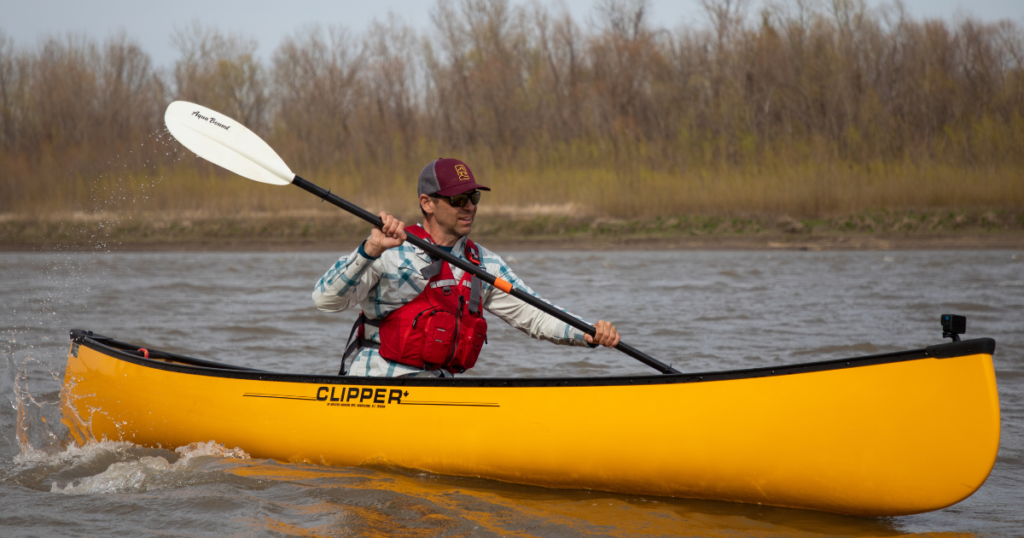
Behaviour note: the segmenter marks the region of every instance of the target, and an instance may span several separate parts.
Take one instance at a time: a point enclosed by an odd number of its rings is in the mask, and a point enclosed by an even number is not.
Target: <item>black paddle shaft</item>
[[[481,268],[450,253],[423,239],[407,234],[407,241],[434,257],[439,258],[479,278],[483,281],[500,288],[496,283],[498,279]],[[296,175],[293,184],[342,209],[366,221],[376,227],[383,227],[383,222],[379,217]],[[518,289],[511,287],[507,293],[520,300],[592,336],[596,333],[595,327],[541,300]],[[620,341],[615,348],[664,374],[677,374],[681,372]]]

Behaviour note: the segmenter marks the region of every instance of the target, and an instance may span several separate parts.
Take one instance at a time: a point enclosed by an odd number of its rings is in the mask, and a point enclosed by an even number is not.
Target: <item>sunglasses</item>
[[[465,206],[470,202],[475,205],[479,203],[481,196],[481,191],[474,190],[469,192],[448,197],[432,195],[432,197],[446,200],[450,206],[460,208]]]

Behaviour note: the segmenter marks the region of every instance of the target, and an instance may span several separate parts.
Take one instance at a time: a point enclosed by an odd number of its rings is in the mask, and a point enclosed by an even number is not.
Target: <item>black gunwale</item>
[[[942,359],[982,353],[992,355],[995,349],[995,339],[984,338],[939,344],[918,349],[852,358],[768,367],[712,372],[596,377],[523,378],[387,378],[296,374],[269,372],[198,359],[147,348],[152,358],[146,358],[134,354],[137,346],[80,330],[71,330],[71,338],[73,342],[118,359],[142,366],[179,373],[227,378],[329,385],[419,386],[456,387],[564,387],[653,385],[734,380],[800,374],[926,359]],[[162,362],[159,358],[175,359],[178,363]]]

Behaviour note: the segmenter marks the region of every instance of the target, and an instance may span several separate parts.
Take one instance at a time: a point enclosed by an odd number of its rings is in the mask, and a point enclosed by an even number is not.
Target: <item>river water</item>
[[[0,532],[3,536],[164,534],[171,535],[530,536],[890,536],[919,533],[962,533],[980,536],[1024,536],[1024,253],[1020,252],[672,252],[504,252],[513,269],[542,296],[593,321],[601,317],[616,323],[627,342],[684,371],[708,371],[816,361],[922,347],[940,342],[939,314],[958,313],[968,316],[968,337],[992,336],[998,342],[995,359],[1002,414],[1001,446],[992,475],[975,495],[947,509],[908,517],[870,519],[743,504],[547,489],[389,469],[329,467],[252,459],[242,451],[206,440],[173,452],[109,442],[78,447],[69,442],[57,409],[70,328],[84,328],[118,339],[206,359],[283,372],[332,374],[355,313],[329,314],[316,311],[310,299],[312,285],[339,253],[0,253],[0,471]],[[565,348],[533,341],[492,318],[490,342],[472,376],[593,375],[648,373],[648,368],[614,351]]]

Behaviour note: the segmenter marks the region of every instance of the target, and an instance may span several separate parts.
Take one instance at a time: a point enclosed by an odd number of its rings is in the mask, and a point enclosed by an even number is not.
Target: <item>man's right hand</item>
[[[399,246],[406,240],[406,233],[404,232],[405,224],[394,217],[382,211],[379,216],[383,222],[383,228],[373,227],[370,238],[365,242],[364,249],[367,255],[375,258],[380,256],[385,250]]]

